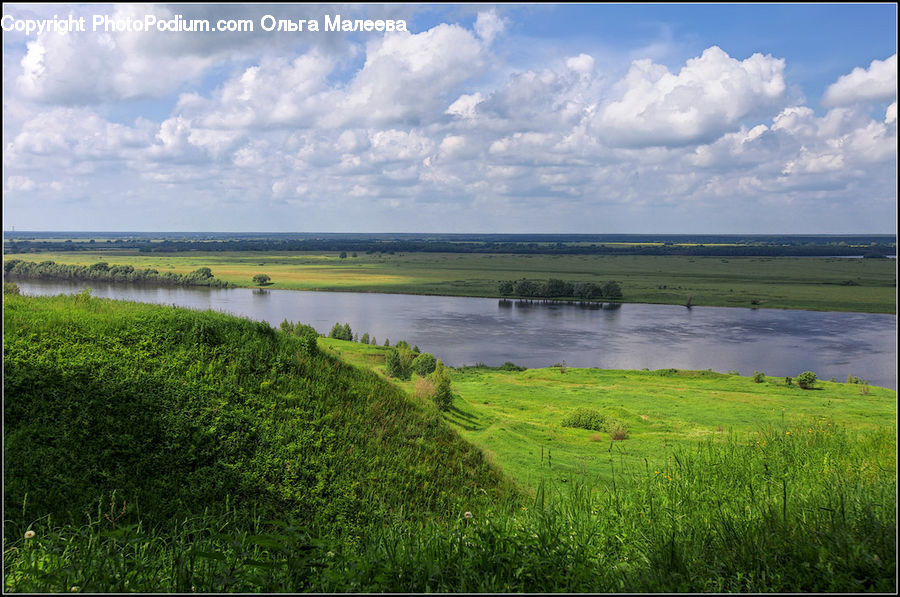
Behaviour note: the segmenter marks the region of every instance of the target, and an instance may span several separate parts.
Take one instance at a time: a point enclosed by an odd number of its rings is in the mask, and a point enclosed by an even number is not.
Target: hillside
[[[502,494],[500,478],[474,449],[443,424],[437,411],[415,405],[399,390],[375,375],[352,368],[300,338],[277,332],[265,324],[214,313],[97,299],[85,295],[45,298],[5,297],[4,372],[5,418],[5,499],[7,529],[50,515],[55,523],[84,521],[84,513],[111,499],[126,504],[126,516],[155,524],[225,506],[291,516],[326,533],[352,533],[402,505],[407,512],[455,512],[479,496]]]
[[[285,333],[261,323],[209,312],[100,300],[84,294],[42,298],[5,296],[4,366],[5,450],[4,590],[12,592],[637,592],[893,592],[896,588],[896,430],[887,391],[850,387],[805,393],[722,374],[542,369],[522,372],[475,369],[452,372],[457,398],[444,414],[415,392],[415,380],[397,383],[382,374],[385,348],[317,338],[302,324]],[[842,401],[827,418],[795,416],[754,429],[753,393],[786,401]],[[598,408],[630,429],[621,442],[605,437],[613,431],[563,427],[560,419],[581,406],[604,385],[614,389]],[[710,410],[703,405],[727,389],[732,403]],[[538,455],[547,435],[553,436],[553,464]],[[597,470],[582,450],[605,453]],[[526,491],[514,491],[493,462]],[[487,457],[459,436],[478,442]]]

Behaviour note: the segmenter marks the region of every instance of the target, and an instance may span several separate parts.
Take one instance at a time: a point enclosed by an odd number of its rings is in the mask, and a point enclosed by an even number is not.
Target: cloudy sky
[[[351,232],[792,233],[896,233],[897,179],[897,7],[892,4],[854,5],[440,5],[4,5],[3,60],[3,229],[36,230]],[[93,31],[94,15],[121,23],[131,19],[249,19],[253,32]],[[326,17],[403,20],[408,32],[325,31]],[[25,33],[19,23],[54,18],[86,17],[85,32]],[[317,21],[320,31],[263,31],[263,16]]]

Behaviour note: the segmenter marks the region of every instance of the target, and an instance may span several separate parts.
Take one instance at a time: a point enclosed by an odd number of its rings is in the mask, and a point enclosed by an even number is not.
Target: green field
[[[807,434],[825,433],[836,424],[866,433],[879,429],[896,430],[896,391],[855,384],[818,381],[814,390],[805,390],[794,384],[787,386],[784,378],[766,377],[761,384],[748,377],[704,371],[638,371],[562,368],[556,367],[516,371],[469,367],[453,371],[452,378],[457,397],[446,418],[461,436],[481,448],[491,461],[516,481],[532,490],[545,481],[568,482],[583,478],[609,483],[616,470],[667,470],[675,450],[695,448],[700,440],[721,441],[730,436],[745,438],[762,430],[786,425]],[[628,429],[628,439],[614,442],[611,432],[562,427],[564,416],[581,407],[593,408],[622,424]],[[382,373],[387,348],[327,339],[319,340],[347,361]],[[400,382],[410,394],[415,392],[415,381]]]
[[[449,411],[440,412],[416,379],[399,383],[383,376],[385,348],[319,338],[300,325],[288,333],[254,321],[216,313],[92,298],[87,291],[75,296],[24,297],[4,288],[4,590],[8,592],[820,592],[896,591],[896,393],[880,388],[821,382],[812,389],[707,372],[646,372],[548,368],[524,371],[467,369],[451,372],[455,397]],[[627,438],[614,441],[609,432],[562,427],[562,418],[579,406],[589,406],[627,426]]]
[[[359,255],[340,259],[338,253],[204,252],[149,254],[126,250],[100,250],[6,255],[5,260],[16,259],[86,265],[104,261],[112,265],[132,265],[136,268],[153,267],[161,272],[188,273],[200,267],[210,267],[217,278],[243,286],[252,286],[253,274],[264,273],[272,277],[271,288],[311,290],[381,292],[465,296],[498,296],[498,282],[504,280],[557,278],[569,281],[619,281],[626,302],[684,304],[690,299],[693,305],[896,313],[896,260],[864,259],[762,257],[605,256],[411,253]]]

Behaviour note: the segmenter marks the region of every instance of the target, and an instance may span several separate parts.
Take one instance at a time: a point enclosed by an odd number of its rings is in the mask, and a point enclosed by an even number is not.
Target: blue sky
[[[4,5],[3,62],[3,211],[7,230],[121,230],[664,233],[896,233],[896,8],[895,4],[479,5]],[[248,18],[256,24],[254,32],[197,34],[123,31],[25,35],[13,23],[69,15],[125,17]],[[409,32],[264,32],[259,21],[266,14],[289,19],[360,18],[405,20]]]

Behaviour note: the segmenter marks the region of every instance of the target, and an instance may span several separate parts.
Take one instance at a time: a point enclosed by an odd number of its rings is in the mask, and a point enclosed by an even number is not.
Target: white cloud
[[[401,123],[414,124],[426,121],[443,112],[449,96],[460,84],[477,74],[484,65],[485,59],[482,44],[467,30],[455,25],[442,24],[421,33],[396,32],[367,44],[365,64],[342,92],[335,97],[331,112],[321,122],[326,126],[344,126],[358,123],[379,126]]]
[[[467,119],[471,119],[475,117],[476,107],[484,99],[481,93],[477,92],[473,94],[463,94],[449,106],[445,113]]]
[[[570,69],[582,75],[589,75],[594,69],[594,59],[589,55],[583,53],[577,56],[568,58],[566,61],[566,66]]]
[[[842,76],[834,83],[827,88],[822,100],[822,104],[827,107],[851,105],[855,103],[869,101],[887,101],[896,100],[897,92],[897,55],[895,54],[884,60],[873,60],[867,69],[856,67],[851,73]]]
[[[3,192],[28,191],[34,190],[36,186],[35,182],[30,178],[26,176],[11,176],[6,179],[6,184]]]
[[[487,12],[479,12],[474,26],[476,33],[486,44],[490,45],[497,35],[503,31],[505,27],[505,22],[497,14],[493,9]]]
[[[742,61],[731,58],[718,47],[714,46],[704,51],[700,57],[690,59],[677,75],[670,73],[667,68],[647,60],[635,60],[627,75],[618,85],[617,99],[605,103],[592,123],[593,129],[606,143],[619,146],[678,145],[707,141],[735,127],[741,119],[763,108],[776,105],[785,92],[784,61],[757,53]]]

